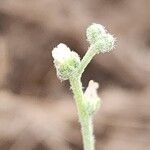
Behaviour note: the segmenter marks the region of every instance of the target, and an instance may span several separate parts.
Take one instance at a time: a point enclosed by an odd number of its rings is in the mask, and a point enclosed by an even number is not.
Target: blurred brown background
[[[72,49],[77,51],[82,57],[88,47],[88,43],[86,42],[85,31],[87,27],[93,22],[102,24],[113,34],[117,37],[117,47],[112,53],[96,56],[86,70],[82,80],[85,88],[90,78],[100,83],[99,95],[101,96],[103,103],[101,109],[97,114],[94,119],[96,142],[96,150],[150,150],[150,0],[0,0],[0,97],[0,150],[82,150],[82,145],[80,133],[80,128],[77,119],[76,109],[74,103],[69,87],[68,82],[61,82],[57,79],[55,70],[52,61],[51,52],[53,47],[62,42],[66,44]]]

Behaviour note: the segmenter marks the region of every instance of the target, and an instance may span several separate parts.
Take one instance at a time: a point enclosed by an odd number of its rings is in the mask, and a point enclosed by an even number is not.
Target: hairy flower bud
[[[69,79],[69,78],[74,72],[79,65],[80,63],[80,59],[79,55],[75,52],[70,50],[70,48],[65,45],[66,44],[60,43],[58,46],[53,49],[52,54],[52,55],[54,59],[54,63],[56,68],[57,74],[57,75],[61,80],[65,80]]]
[[[94,23],[88,27],[86,32],[87,40],[88,40],[90,44],[94,44],[95,43],[100,39],[101,35],[105,34],[106,32],[105,27],[99,24]]]
[[[106,34],[102,35],[98,41],[94,44],[92,45],[93,49],[97,52],[95,53],[98,53],[102,52],[103,53],[111,51],[114,47],[115,45],[115,38],[110,34]]]
[[[108,52],[114,48],[115,43],[116,39],[110,34],[108,33],[102,25],[98,24],[93,24],[87,28],[87,33],[86,31],[87,39],[91,45],[93,50],[97,53],[103,52],[102,53]]]

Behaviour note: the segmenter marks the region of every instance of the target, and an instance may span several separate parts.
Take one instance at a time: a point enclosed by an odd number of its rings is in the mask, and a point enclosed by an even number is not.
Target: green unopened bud
[[[93,49],[97,52],[95,53],[99,53],[102,52],[103,53],[111,51],[114,47],[115,45],[115,41],[116,41],[114,37],[111,35],[107,33],[107,34],[102,35],[96,43],[92,45]]]
[[[77,67],[78,67],[80,63],[80,59],[79,55],[75,52],[70,50],[70,48],[66,46],[67,45],[60,43],[62,44],[60,44],[56,47],[53,49],[52,54],[52,55],[54,59],[54,63],[56,68],[57,74],[57,75],[61,80],[65,80],[69,79],[70,76],[75,72]]]
[[[102,35],[106,33],[105,27],[99,24],[94,23],[88,27],[86,33],[87,39],[91,45],[92,44],[93,44],[99,40],[101,36]]]
[[[101,53],[103,53],[111,51],[114,47],[116,39],[110,34],[105,29],[102,25],[98,24],[93,24],[87,28],[87,33],[86,31],[87,39],[91,45],[92,49],[97,53],[103,52]]]
[[[99,109],[100,105],[100,99],[97,93],[97,90],[99,86],[97,82],[94,82],[92,79],[89,83],[89,84],[84,94],[85,98],[85,102],[86,110],[88,113],[89,114],[91,115]]]

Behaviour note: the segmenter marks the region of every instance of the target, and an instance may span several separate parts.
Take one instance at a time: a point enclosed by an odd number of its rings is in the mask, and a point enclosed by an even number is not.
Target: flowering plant
[[[101,53],[109,52],[110,51],[114,48],[115,42],[116,41],[114,37],[106,31],[106,30],[102,25],[94,23],[88,27],[86,33],[87,39],[90,44],[90,46],[88,50],[84,56],[81,61],[79,56],[76,52],[69,50],[71,49],[64,44],[62,44],[62,43],[53,49],[52,54],[52,55],[54,59],[54,63],[56,70],[58,78],[62,80],[69,80],[74,96],[74,100],[75,99],[78,112],[79,119],[81,126],[81,131],[83,140],[84,150],[93,150],[95,149],[94,144],[93,125],[92,120],[93,115],[98,109],[100,105],[100,99],[97,93],[98,83],[95,82],[91,80],[85,92],[84,91],[83,93],[81,80],[82,74],[87,66],[95,55]]]

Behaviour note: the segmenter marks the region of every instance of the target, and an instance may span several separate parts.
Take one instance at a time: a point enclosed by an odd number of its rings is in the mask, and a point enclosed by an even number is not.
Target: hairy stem
[[[96,54],[97,53],[93,50],[93,46],[90,46],[88,50],[81,61],[78,72],[81,76],[87,66],[91,61],[92,59]]]
[[[84,146],[84,150],[92,150],[96,149],[94,147],[94,143],[93,128],[92,119],[91,115],[90,115],[86,112],[85,103],[84,95],[82,89],[82,85],[80,77],[76,76],[77,77],[72,76],[74,77],[70,77],[69,81],[70,81],[71,86],[74,96],[75,99],[78,112],[79,119],[81,126],[82,137]]]

